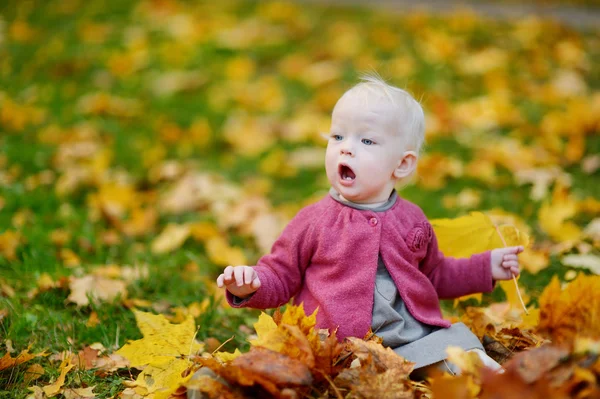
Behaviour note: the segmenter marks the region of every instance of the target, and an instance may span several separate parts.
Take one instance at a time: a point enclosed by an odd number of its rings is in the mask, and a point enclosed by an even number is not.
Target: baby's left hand
[[[524,248],[521,246],[517,246],[513,247],[499,248],[491,251],[491,269],[493,280],[507,280],[519,275],[519,269],[518,254],[522,252]]]

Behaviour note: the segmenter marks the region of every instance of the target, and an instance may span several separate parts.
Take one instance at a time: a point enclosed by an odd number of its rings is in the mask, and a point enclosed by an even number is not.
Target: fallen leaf
[[[60,375],[53,383],[42,388],[44,392],[47,397],[53,397],[57,395],[63,391],[63,386],[65,382],[66,375],[71,369],[75,367],[75,365],[71,363],[70,357],[66,357],[62,362],[59,367],[60,371]]]
[[[63,394],[66,399],[81,399],[96,398],[96,394],[92,390],[96,387],[94,386],[84,388],[68,388],[64,389]]]
[[[21,233],[7,230],[0,234],[0,255],[10,261],[16,259],[16,251],[21,242]]]
[[[36,380],[46,373],[44,369],[41,365],[36,363],[28,367],[23,377],[25,385],[29,385],[31,382]]]
[[[584,268],[589,270],[595,274],[600,276],[600,257],[592,254],[582,254],[576,255],[568,255],[561,258],[561,263],[566,266],[574,267],[579,268]]]
[[[577,214],[578,207],[577,201],[568,193],[564,187],[557,186],[554,191],[551,200],[543,202],[538,214],[538,218],[541,228],[557,242],[574,240],[578,240],[581,236],[581,229],[573,222],[569,220]]]
[[[47,356],[45,351],[38,353],[34,354],[29,352],[29,348],[24,350],[23,350],[14,358],[11,357],[10,353],[7,352],[0,360],[0,371],[4,370],[8,368],[17,366],[30,360],[36,357]]]
[[[129,342],[115,353],[129,360],[132,367],[143,369],[136,380],[136,387],[140,387],[155,395],[155,399],[166,398],[182,384],[191,378],[191,374],[184,378],[181,374],[193,364],[188,357],[203,349],[203,345],[195,341],[196,330],[194,320],[191,314],[182,324],[171,324],[164,316],[133,310],[137,324],[143,335],[142,339]]]
[[[597,311],[600,307],[600,276],[588,276],[580,275],[562,289],[558,279],[555,275],[551,282],[544,290],[539,299],[540,319],[537,332],[548,337],[558,344],[571,344],[576,337],[600,338],[600,319]]]
[[[218,236],[210,238],[206,242],[206,251],[209,258],[215,264],[223,266],[232,265],[242,265],[247,264],[247,260],[241,248],[230,246],[223,237]]]
[[[155,254],[162,254],[171,252],[181,247],[189,236],[191,232],[189,225],[185,224],[181,225],[173,224],[168,224],[165,229],[161,232],[159,236],[154,239],[151,244],[151,251]]]
[[[106,278],[98,276],[88,275],[80,278],[74,277],[69,278],[69,285],[71,292],[67,300],[81,306],[88,306],[91,299],[96,302],[109,302],[115,300],[117,297],[126,298],[127,294],[126,283],[120,280]]]

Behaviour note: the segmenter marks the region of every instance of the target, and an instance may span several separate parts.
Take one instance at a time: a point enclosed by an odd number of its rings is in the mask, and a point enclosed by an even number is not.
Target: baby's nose
[[[348,155],[353,156],[354,154],[354,152],[350,145],[347,145],[341,148],[341,154],[344,155]]]

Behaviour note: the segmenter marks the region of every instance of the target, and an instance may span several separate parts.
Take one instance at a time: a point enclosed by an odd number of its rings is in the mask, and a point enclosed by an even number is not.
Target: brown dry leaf
[[[378,371],[383,371],[389,369],[401,370],[404,375],[408,376],[413,370],[414,364],[395,353],[391,348],[383,347],[380,343],[372,341],[366,341],[353,337],[348,337],[349,348],[353,353],[361,362],[361,364],[369,359]]]
[[[540,320],[537,332],[550,338],[553,342],[570,344],[576,337],[600,338],[600,317],[598,317],[598,309],[600,309],[600,276],[588,276],[580,275],[562,290],[558,279],[555,275],[551,282],[544,290],[539,300]]]
[[[33,381],[45,374],[45,371],[43,367],[39,364],[35,363],[27,368],[24,375],[24,385],[28,385]]]
[[[62,362],[60,366],[60,374],[56,381],[49,385],[45,386],[42,388],[44,392],[47,397],[52,397],[57,395],[62,392],[62,387],[65,382],[66,375],[71,369],[75,367],[75,365],[71,363],[70,357],[66,357]]]
[[[94,367],[97,375],[102,376],[112,373],[122,368],[126,368],[130,367],[130,363],[127,359],[122,356],[115,354],[111,354],[106,356],[98,358],[95,362]]]
[[[482,399],[498,399],[502,398],[521,399],[565,399],[569,397],[555,388],[551,387],[547,384],[529,384],[521,378],[519,373],[513,369],[508,369],[505,373],[501,374],[495,373],[489,370],[484,369],[482,373],[482,391],[480,397]]]
[[[126,283],[120,280],[111,279],[99,276],[87,275],[81,278],[71,277],[69,280],[69,285],[71,292],[67,300],[81,306],[85,306],[89,305],[89,300],[88,295],[93,301],[102,302],[107,302],[115,300],[119,296],[124,299],[127,295]]]
[[[408,361],[398,355],[389,348],[384,348],[380,343],[373,341],[366,341],[351,337],[348,341],[348,348],[360,362],[360,366],[343,370],[334,380],[335,387],[350,389],[349,398],[376,398],[380,397],[404,399],[413,398],[413,388],[408,377],[414,368],[414,363]]]
[[[284,397],[279,393],[283,388],[292,387],[310,386],[312,382],[312,376],[309,368],[302,362],[280,353],[259,347],[253,347],[249,352],[236,358],[227,366],[223,366],[212,358],[199,358],[200,363],[210,368],[230,383],[245,386],[259,385],[275,397]]]
[[[21,353],[14,358],[11,357],[10,353],[7,352],[0,360],[0,371],[4,370],[8,368],[17,366],[30,360],[36,357],[45,356],[47,355],[45,351],[38,353],[34,354],[29,352],[29,347],[28,349],[22,350]]]

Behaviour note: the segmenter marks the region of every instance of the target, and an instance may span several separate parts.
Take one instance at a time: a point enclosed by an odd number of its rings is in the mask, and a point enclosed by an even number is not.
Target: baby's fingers
[[[505,261],[502,263],[502,267],[504,267],[505,269],[509,269],[517,268],[518,270],[519,265],[520,264],[516,261]]]
[[[234,271],[234,277],[238,287],[244,285],[244,277],[246,268],[242,267],[236,267]]]
[[[261,284],[260,280],[259,279],[257,275],[252,281],[252,283],[251,285],[253,289],[257,289],[260,288]]]
[[[234,268],[231,266],[227,266],[224,270],[221,276],[223,276],[223,284],[227,285],[231,283],[233,280],[233,274]]]
[[[255,274],[255,272],[252,268],[248,267],[249,268],[245,268],[244,273],[244,278],[243,280],[244,284],[248,284],[248,285],[252,284],[253,279]]]

